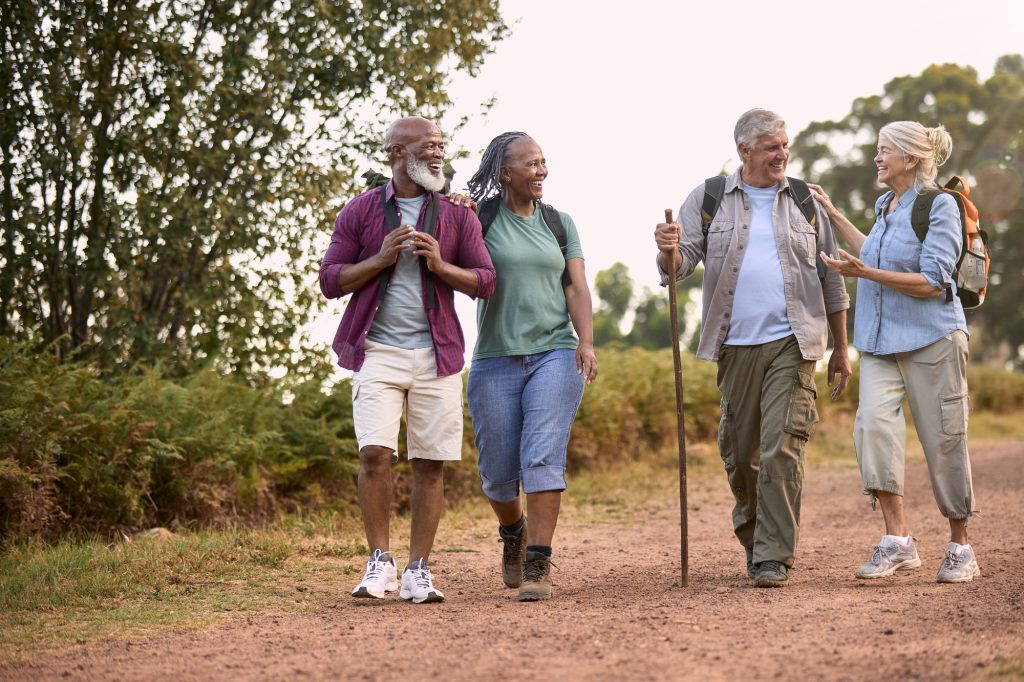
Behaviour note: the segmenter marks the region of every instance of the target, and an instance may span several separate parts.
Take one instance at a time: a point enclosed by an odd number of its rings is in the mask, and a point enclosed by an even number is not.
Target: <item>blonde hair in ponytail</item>
[[[953,145],[952,138],[942,125],[931,128],[927,128],[915,121],[897,121],[885,125],[879,132],[879,137],[886,137],[904,156],[915,157],[918,161],[915,170],[915,190],[920,191],[936,187],[935,179],[937,175],[937,169],[949,159]]]

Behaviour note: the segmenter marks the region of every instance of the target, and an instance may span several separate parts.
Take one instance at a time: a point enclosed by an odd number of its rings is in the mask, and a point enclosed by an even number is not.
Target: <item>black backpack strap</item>
[[[711,224],[720,206],[724,193],[726,176],[718,175],[707,179],[705,182],[704,195],[701,209],[702,233],[706,239]]]
[[[553,206],[538,201],[543,220],[555,238],[564,259],[567,250],[567,234],[558,211]],[[485,238],[498,213],[501,199],[498,194],[480,202],[477,208],[478,218],[481,224],[483,238]],[[568,286],[572,281],[567,269],[563,271],[562,280],[563,286]]]
[[[942,190],[934,189],[921,192],[913,204],[911,219],[912,227],[919,240],[923,243],[929,231],[930,213],[935,200]],[[948,304],[953,301],[952,287],[946,285],[945,299]],[[964,249],[962,249],[954,271],[958,270],[962,261]],[[957,201],[961,214],[961,224],[963,224],[963,209]]]
[[[787,176],[792,197],[807,221],[817,232],[817,216],[814,199],[806,182],[800,179]],[[815,262],[819,280],[824,281],[827,275],[827,268],[819,255],[815,255]],[[820,240],[820,233],[818,236]]]
[[[386,229],[389,233],[398,227],[400,223],[400,219],[396,207],[395,201],[387,202],[387,182],[379,186],[379,191],[381,203],[385,217],[385,225]],[[378,301],[380,301],[383,297],[392,272],[395,266],[390,266],[382,271],[378,279]]]
[[[434,236],[436,232],[439,210],[440,195],[436,192],[430,192],[423,210],[425,211],[420,227],[422,232]],[[436,308],[436,299],[434,275],[427,267],[424,259],[420,259],[420,268],[424,278],[424,285],[426,292],[426,309],[428,310]]]
[[[564,259],[567,252],[567,234],[558,211],[552,206],[539,201],[542,216],[549,229],[556,239]],[[570,285],[572,281],[567,268],[563,269],[562,280],[563,287]]]
[[[482,201],[479,205],[477,209],[478,218],[481,224],[482,230],[482,238],[486,238],[486,234],[497,215],[499,208],[500,196],[496,195]]]
[[[928,234],[930,214],[935,199],[941,192],[941,190],[928,190],[919,194],[912,209],[911,221],[913,229],[920,242],[923,242]]]
[[[797,204],[808,223],[813,227],[817,228],[816,221],[816,213],[814,201],[808,186],[804,181],[796,178],[787,177],[794,200]]]
[[[439,195],[435,192],[430,192],[424,206],[425,214],[422,221],[422,231],[433,236],[436,230],[439,208]],[[380,185],[380,196],[385,218],[385,227],[389,233],[401,225],[395,201],[388,202],[386,199],[387,185]],[[436,307],[436,298],[433,273],[426,268],[425,263],[421,261],[420,266],[424,274],[426,295],[426,306],[428,310]],[[378,302],[384,297],[387,286],[395,266],[393,265],[381,272],[378,281]]]

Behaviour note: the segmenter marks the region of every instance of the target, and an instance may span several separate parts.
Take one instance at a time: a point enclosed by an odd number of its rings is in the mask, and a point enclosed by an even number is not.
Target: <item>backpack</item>
[[[542,202],[538,202],[545,223],[557,242],[564,259],[567,251],[567,234],[558,211],[552,206]],[[497,216],[499,210],[500,196],[496,195],[480,202],[477,210],[482,229],[482,237],[486,238],[487,232]],[[563,271],[562,278],[563,287],[570,285],[572,281],[567,268]]]
[[[702,232],[705,240],[711,224],[720,206],[723,197],[727,177],[722,174],[706,179],[703,202],[701,208]],[[813,198],[807,184],[802,180],[787,176],[792,195],[805,218],[811,226],[817,229],[816,220],[816,212]],[[820,258],[816,258],[816,263],[819,279],[825,279],[826,270]]]
[[[912,210],[912,225],[915,233],[922,244],[928,232],[930,211],[935,198],[943,192],[954,198],[959,211],[962,235],[962,247],[954,269],[957,293],[965,310],[979,307],[984,301],[987,290],[990,257],[987,245],[987,233],[980,229],[978,209],[969,198],[970,187],[961,176],[954,176],[940,189],[927,190],[919,195]],[[952,302],[952,290],[946,287],[946,302]]]

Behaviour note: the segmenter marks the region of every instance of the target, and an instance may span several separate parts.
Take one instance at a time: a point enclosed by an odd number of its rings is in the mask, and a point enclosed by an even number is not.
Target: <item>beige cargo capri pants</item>
[[[752,549],[754,564],[773,559],[792,568],[799,530],[800,500],[803,482],[805,445],[818,419],[815,402],[814,362],[803,359],[795,336],[788,337],[756,346],[722,346],[718,362],[718,385],[721,395],[722,414],[718,439],[720,452],[735,500],[732,516],[735,534],[744,547]]]
[[[966,373],[968,343],[965,333],[958,330],[921,349],[885,356],[863,354],[860,361],[860,400],[854,426],[854,439],[864,487],[874,503],[874,491],[880,490],[903,496],[907,426],[901,403],[907,398],[918,435],[926,457],[934,497],[940,511],[946,518],[965,519],[975,512],[970,462],[967,446],[968,400]]]

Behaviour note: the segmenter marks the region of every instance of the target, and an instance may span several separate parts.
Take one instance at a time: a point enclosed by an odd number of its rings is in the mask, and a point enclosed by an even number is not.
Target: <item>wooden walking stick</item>
[[[680,503],[681,576],[681,587],[688,587],[688,531],[687,508],[686,459],[685,444],[684,404],[677,305],[676,278],[674,271],[669,274],[668,284],[675,383],[677,426]],[[672,209],[665,209],[665,223],[673,223]],[[674,260],[670,259],[670,268]]]

